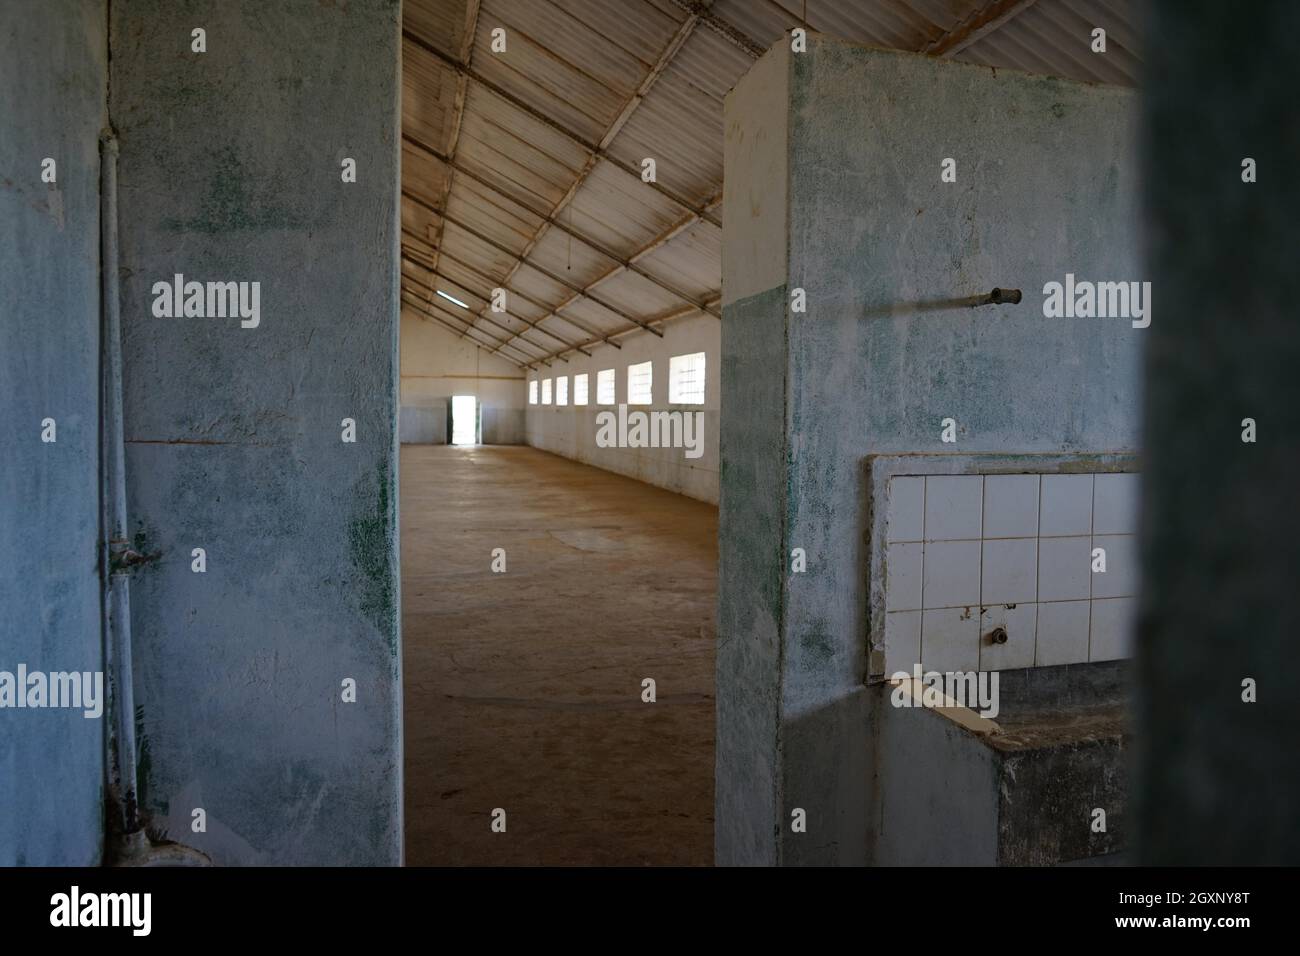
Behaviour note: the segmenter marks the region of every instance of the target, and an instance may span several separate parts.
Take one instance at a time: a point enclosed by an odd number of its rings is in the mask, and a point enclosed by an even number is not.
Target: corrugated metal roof
[[[1000,28],[958,53],[954,58],[1000,67],[1007,67],[1038,73],[1051,73],[1077,79],[1120,85],[1135,85],[1138,76],[1137,41],[1132,5],[1091,0],[1038,0],[1034,4]],[[1106,29],[1106,53],[1102,56],[1091,51],[1092,31],[1096,28]]]
[[[947,55],[970,62],[1131,86],[1139,71],[1138,0],[695,0],[405,0],[403,56],[403,288],[411,309],[522,365],[549,362],[583,345],[617,338],[680,316],[716,311],[721,282],[722,103],[759,53],[796,26],[870,45]],[[490,311],[491,290],[502,285],[511,292],[506,313]],[[644,158],[655,158],[657,181],[647,185],[639,176]],[[1092,53],[1092,30],[1107,30],[1107,55]],[[506,53],[492,51],[493,29],[506,30]],[[435,296],[439,287],[467,303],[468,311]]]
[[[610,146],[611,154],[638,168],[645,157],[655,157],[658,180],[698,204],[712,198],[722,182],[722,102],[726,92],[745,74],[754,61],[710,30],[696,28]]]

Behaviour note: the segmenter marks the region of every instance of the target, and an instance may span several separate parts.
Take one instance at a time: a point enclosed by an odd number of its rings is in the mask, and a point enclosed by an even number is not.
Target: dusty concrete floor
[[[406,857],[408,865],[710,864],[712,859],[717,508],[531,448],[502,446],[471,448],[410,445],[401,448],[401,530],[404,663]],[[499,806],[508,812],[505,834],[490,832],[491,812]],[[657,682],[657,703],[641,702],[641,681],[648,676]],[[493,548],[506,549],[507,573],[490,571]]]

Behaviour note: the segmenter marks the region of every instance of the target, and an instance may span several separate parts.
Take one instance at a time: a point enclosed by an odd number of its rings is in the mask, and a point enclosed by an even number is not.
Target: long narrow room
[[[409,0],[404,7],[403,57],[401,411],[406,850],[408,863],[711,864],[713,857],[714,669],[716,622],[723,97],[753,60],[671,2],[550,4]]]

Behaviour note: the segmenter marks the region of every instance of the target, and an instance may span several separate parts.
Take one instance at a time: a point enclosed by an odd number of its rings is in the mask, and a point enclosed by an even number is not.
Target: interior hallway
[[[405,445],[401,451],[401,532],[404,665],[406,861],[408,865],[711,864],[713,856],[714,674],[717,508],[529,447]],[[499,806],[508,812],[505,834],[491,832],[491,812]],[[657,703],[642,703],[641,680],[657,681]],[[506,549],[507,573],[490,571],[494,548]]]

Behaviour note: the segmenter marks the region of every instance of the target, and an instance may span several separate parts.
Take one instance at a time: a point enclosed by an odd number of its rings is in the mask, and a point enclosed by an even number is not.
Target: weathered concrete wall
[[[719,865],[776,865],[780,860],[780,829],[789,816],[783,809],[780,744],[783,629],[787,561],[784,534],[787,487],[785,407],[787,391],[786,319],[789,50],[780,44],[763,57],[729,95],[725,106],[721,374],[719,553],[718,636],[716,655],[715,862]]]
[[[771,349],[783,351],[784,402],[740,410],[725,399],[723,408],[745,420],[735,445],[724,442],[722,529],[765,530],[747,568],[722,574],[720,646],[754,637],[730,623],[757,584],[778,573],[784,582],[776,652],[762,657],[781,690],[775,720],[761,722],[753,706],[728,723],[725,684],[754,681],[744,668],[723,670],[733,651],[719,652],[719,752],[779,754],[780,811],[745,824],[781,863],[867,863],[872,729],[865,693],[867,569],[864,458],[871,453],[960,452],[1132,451],[1137,441],[1139,332],[1125,319],[1044,319],[1041,289],[1069,273],[1093,280],[1140,280],[1134,232],[1136,179],[1130,92],[866,48],[814,37],[806,53],[789,55],[788,284],[806,290],[807,312],[784,314],[784,338],[731,353],[727,371],[741,377],[774,375]],[[989,292],[995,286],[1021,288],[1026,300],[1019,307],[919,310],[915,304]],[[742,476],[782,469],[779,545],[768,512],[742,486]],[[749,316],[755,298],[724,311],[724,339]],[[787,574],[792,548],[806,550],[807,573]],[[944,416],[958,420],[958,444],[939,441]],[[791,833],[789,812],[806,809],[808,833]],[[940,182],[941,161],[956,158],[958,182]],[[782,443],[741,441],[744,431],[767,435],[779,428]],[[741,104],[741,84],[728,106],[728,137]],[[747,855],[719,845],[719,859]],[[719,780],[719,794],[740,786]],[[757,563],[781,561],[776,572]]]
[[[489,406],[485,404],[480,408],[480,437],[483,444],[526,444],[525,411],[521,408],[505,408]]]
[[[99,133],[104,124],[107,65],[105,3],[92,0],[51,0],[7,10],[0,22],[0,288],[0,443],[6,462],[0,469],[0,548],[7,557],[0,572],[0,669],[13,674],[20,663],[35,671],[103,671],[98,564],[99,518]],[[0,865],[94,865],[100,861],[103,831],[104,740],[107,716],[87,720],[80,709],[2,709],[0,717]],[[41,182],[42,159],[56,160],[56,183]],[[42,420],[54,418],[56,442],[42,443]]]
[[[399,4],[394,0],[355,0],[348,4],[118,0],[112,6],[112,117],[121,138],[120,198],[127,461],[130,511],[139,549],[159,557],[134,576],[132,598],[143,805],[157,825],[224,864],[392,864],[401,860],[400,667],[396,504],[398,76]],[[151,286],[178,273],[197,281],[260,281],[260,325],[244,329],[237,318],[157,318]],[[207,813],[207,833],[191,832],[191,813],[201,806]],[[206,53],[191,52],[191,30],[206,29]],[[356,159],[356,183],[341,181],[342,159]],[[194,548],[206,549],[206,573],[191,570]],[[355,443],[341,442],[343,419],[355,420]],[[356,703],[340,699],[345,679],[356,681]]]
[[[401,361],[402,443],[448,443],[447,412],[453,395],[474,395],[479,401],[481,412],[481,440],[487,444],[524,444],[525,373],[516,364],[500,357],[407,308],[403,310],[401,326]]]
[[[568,355],[569,363],[557,362],[527,374],[530,381],[567,376],[569,380],[569,405],[562,407],[542,404],[526,405],[527,444],[714,504],[718,499],[718,412],[720,397],[720,322],[713,316],[697,316],[665,324],[663,338],[642,333],[622,339],[622,349],[595,345],[591,358],[578,354]],[[627,402],[627,367],[647,361],[653,362],[652,405],[629,406],[629,410],[699,412],[703,428],[701,456],[688,459],[681,448],[626,448],[597,446],[598,414],[605,410],[618,411],[618,404]],[[670,357],[697,352],[705,352],[705,401],[703,405],[669,405]],[[597,372],[611,368],[615,370],[616,395],[614,406],[597,406]],[[589,404],[585,407],[572,406],[573,376],[585,373],[589,375]]]
[[[399,419],[399,441],[404,444],[448,444],[448,430],[447,426],[449,402],[445,400],[427,399],[420,405],[403,405],[400,410]]]
[[[1230,6],[1160,1],[1153,5],[1144,97],[1147,250],[1152,285],[1174,323],[1153,322],[1147,358],[1145,501],[1142,534],[1144,592],[1138,629],[1138,832],[1140,862],[1161,865],[1295,864],[1299,862],[1300,714],[1294,704],[1296,641],[1294,593],[1300,561],[1300,517],[1294,499],[1300,470],[1300,380],[1300,350],[1295,301],[1295,230],[1300,204],[1294,161],[1300,150],[1300,127],[1294,121],[1294,92],[1300,71],[1293,44],[1300,29],[1300,7],[1286,2],[1252,6],[1248,18]],[[1243,159],[1255,159],[1257,182],[1242,182]],[[1243,703],[1243,680],[1257,681],[1257,702]],[[1256,419],[1256,442],[1241,441],[1245,418]]]
[[[896,708],[891,703],[892,685],[878,684],[867,689],[871,709],[873,757],[872,803],[878,810],[878,825],[869,831],[869,857],[876,866],[993,866],[998,862],[999,836],[1000,769],[998,756],[973,735],[945,716],[927,710]]]

